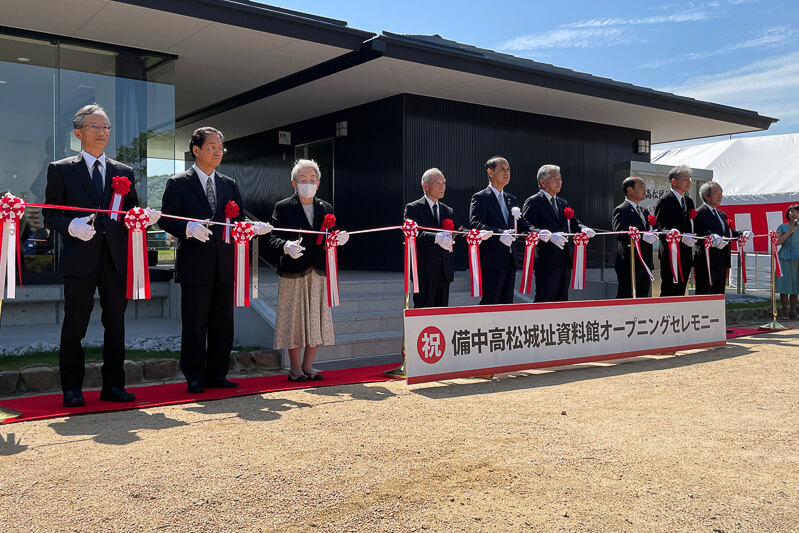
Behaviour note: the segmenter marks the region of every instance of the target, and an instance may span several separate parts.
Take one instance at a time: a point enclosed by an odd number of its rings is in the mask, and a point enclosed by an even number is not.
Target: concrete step
[[[393,311],[358,313],[338,313],[333,316],[334,327],[336,334],[364,333],[396,330],[402,328],[402,312],[400,309]]]
[[[315,361],[329,361],[381,355],[393,355],[401,353],[402,337],[402,329],[385,331],[342,334],[336,333],[336,344],[332,346],[322,346],[317,353]]]

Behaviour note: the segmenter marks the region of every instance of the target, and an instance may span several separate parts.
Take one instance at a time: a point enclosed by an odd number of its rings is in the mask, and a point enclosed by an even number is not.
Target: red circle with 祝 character
[[[441,330],[434,326],[428,326],[421,331],[417,340],[417,352],[422,361],[429,364],[434,364],[441,360],[445,352],[446,344],[445,338]]]

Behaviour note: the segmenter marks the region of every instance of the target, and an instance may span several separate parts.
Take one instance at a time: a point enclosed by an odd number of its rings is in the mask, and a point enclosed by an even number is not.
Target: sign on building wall
[[[620,358],[671,351],[720,346],[726,344],[725,301],[723,295],[569,302],[549,304],[524,304],[405,310],[406,375],[408,384],[544,367]]]

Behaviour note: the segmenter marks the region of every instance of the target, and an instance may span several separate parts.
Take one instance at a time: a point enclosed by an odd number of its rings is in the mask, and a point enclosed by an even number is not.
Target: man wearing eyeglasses
[[[181,287],[181,369],[187,381],[187,391],[191,394],[203,393],[206,388],[235,388],[239,384],[226,379],[234,335],[234,246],[232,238],[226,243],[224,237],[224,226],[164,217],[160,222],[160,227],[178,239],[175,264],[176,278]],[[192,133],[188,148],[196,162],[186,171],[172,176],[167,182],[162,201],[162,213],[224,224],[226,217],[225,209],[229,202],[235,202],[240,210],[231,222],[244,221],[244,209],[238,187],[234,180],[216,171],[225,151],[222,132],[212,127],[201,127]],[[253,226],[257,235],[266,234],[270,229],[268,224],[256,222]]]
[[[101,319],[104,329],[101,401],[134,402],[135,396],[125,390],[124,357],[124,315],[126,307],[127,235],[122,216],[115,220],[105,213],[52,209],[43,209],[45,224],[62,235],[62,249],[60,255],[60,268],[64,281],[64,316],[60,340],[59,363],[64,407],[79,407],[86,404],[82,393],[85,360],[81,342],[85,336],[94,302],[95,289],[99,292]],[[126,211],[137,205],[138,200],[131,167],[108,158],[104,152],[109,141],[110,121],[102,106],[91,104],[80,109],[73,117],[74,134],[81,142],[81,154],[49,164],[44,203],[90,209],[109,209],[113,193],[112,180],[118,176],[127,177],[130,183],[130,190],[123,198],[119,210]],[[150,210],[151,224],[157,220],[158,213]]]
[[[671,263],[671,255],[668,243],[665,235],[661,236],[659,255],[661,270],[661,296],[681,296],[685,294],[693,263],[693,247],[696,241],[693,235],[694,231],[691,224],[690,213],[694,210],[695,204],[688,194],[692,180],[692,169],[684,165],[680,165],[671,169],[669,173],[671,189],[658,200],[655,207],[655,215],[659,229],[663,231],[677,230],[683,235],[679,244],[679,262],[680,266],[677,270],[678,282],[674,281]]]

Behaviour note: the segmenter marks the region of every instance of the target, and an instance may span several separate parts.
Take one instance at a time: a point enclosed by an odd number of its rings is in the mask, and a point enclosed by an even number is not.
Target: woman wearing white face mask
[[[288,349],[291,367],[288,376],[289,381],[321,380],[323,376],[313,369],[312,364],[319,345],[334,345],[334,332],[331,311],[327,304],[324,238],[319,245],[317,234],[277,232],[270,233],[270,247],[280,255],[278,270],[278,305],[273,346],[277,349]],[[276,203],[271,223],[277,228],[293,228],[320,231],[326,214],[332,214],[333,210],[330,204],[315,197],[320,181],[320,169],[315,161],[302,159],[297,161],[291,172],[291,182],[297,194]],[[301,353],[303,346],[306,351],[301,359]]]

